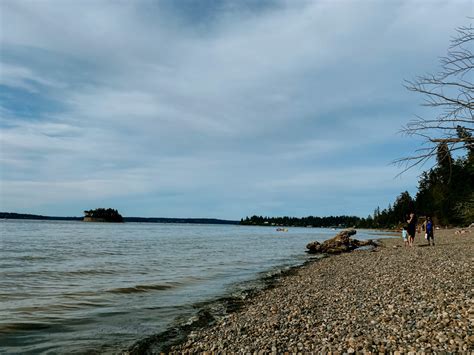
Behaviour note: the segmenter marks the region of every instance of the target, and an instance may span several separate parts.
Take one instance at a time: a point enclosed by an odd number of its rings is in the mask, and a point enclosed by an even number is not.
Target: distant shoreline
[[[237,225],[241,222],[237,221],[209,218],[173,218],[151,217],[149,218],[145,217],[123,217],[124,222],[145,223],[174,223],[197,224],[216,224]],[[69,217],[47,216],[31,214],[14,213],[6,212],[0,212],[0,219],[27,220],[45,220],[68,221],[83,221],[84,217]]]

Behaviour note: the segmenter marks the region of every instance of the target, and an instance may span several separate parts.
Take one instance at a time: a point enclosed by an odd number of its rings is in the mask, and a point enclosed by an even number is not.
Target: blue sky
[[[98,207],[115,207],[125,216],[204,217],[238,219],[247,215],[293,216],[353,214],[366,217],[377,206],[386,207],[401,191],[415,192],[420,170],[414,169],[396,178],[402,168],[389,164],[394,160],[411,154],[421,143],[398,134],[399,129],[417,114],[427,116],[435,114],[420,106],[423,99],[404,89],[402,80],[438,70],[438,58],[444,55],[456,27],[466,24],[473,11],[472,1],[279,1],[221,0],[143,1],[1,0],[0,5],[0,210],[51,215],[81,215],[83,210]]]

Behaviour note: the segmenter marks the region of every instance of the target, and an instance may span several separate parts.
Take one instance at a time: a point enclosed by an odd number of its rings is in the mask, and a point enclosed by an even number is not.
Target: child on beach
[[[409,245],[408,239],[407,226],[405,225],[403,225],[402,230],[402,238],[404,242],[405,247],[408,247]]]
[[[431,219],[432,218],[428,216],[426,220],[425,225],[426,238],[428,242],[428,245],[431,245],[431,241],[433,246],[435,245],[434,242],[434,225]]]

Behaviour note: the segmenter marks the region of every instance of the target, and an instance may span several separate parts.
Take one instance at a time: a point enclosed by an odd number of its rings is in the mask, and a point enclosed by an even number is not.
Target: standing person
[[[407,227],[408,239],[409,245],[412,247],[414,243],[415,234],[416,232],[416,228],[417,222],[415,214],[412,212],[411,212],[407,221],[408,225]]]
[[[432,220],[431,217],[428,216],[425,223],[425,230],[427,238],[428,244],[429,245],[431,245],[431,241],[433,246],[435,245],[434,242],[434,225]]]
[[[409,245],[407,229],[407,225],[404,224],[402,228],[402,238],[404,242],[405,247],[408,247]]]

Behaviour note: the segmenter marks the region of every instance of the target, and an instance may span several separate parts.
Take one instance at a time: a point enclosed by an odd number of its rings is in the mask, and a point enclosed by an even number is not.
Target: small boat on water
[[[277,228],[276,231],[283,232],[288,232],[288,229],[286,228]]]

